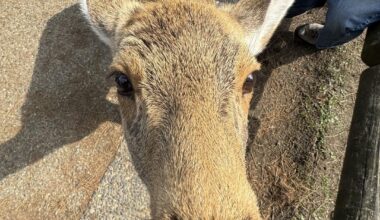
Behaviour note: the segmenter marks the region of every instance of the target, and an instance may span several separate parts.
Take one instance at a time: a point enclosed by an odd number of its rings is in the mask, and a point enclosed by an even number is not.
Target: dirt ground
[[[250,119],[250,134],[251,140],[247,150],[248,171],[252,184],[260,198],[260,205],[265,219],[329,219],[333,211],[337,192],[341,168],[357,89],[358,79],[365,66],[360,59],[360,55],[364,36],[339,48],[319,51],[312,48],[295,39],[290,31],[294,30],[299,24],[316,21],[322,22],[326,9],[322,8],[308,13],[289,21],[285,21],[265,53],[261,55],[260,60],[265,66],[259,75],[255,99],[251,106]]]
[[[9,0],[0,2],[0,26],[4,28],[0,35],[0,122],[2,129],[0,133],[0,219],[92,219],[115,218],[139,219],[149,217],[149,212],[146,193],[134,170],[125,147],[119,147],[121,142],[120,120],[114,95],[104,76],[110,60],[109,51],[93,34],[79,13],[79,9],[74,0],[28,1]],[[263,216],[267,219],[328,219],[333,209],[359,75],[365,67],[360,58],[363,38],[358,39],[337,49],[318,51],[293,39],[292,31],[300,24],[312,21],[323,21],[324,9],[319,9],[285,22],[273,39],[269,47],[259,58],[264,68],[258,75],[254,101],[251,106],[250,117],[250,140],[247,150],[247,166],[252,186],[257,193]]]

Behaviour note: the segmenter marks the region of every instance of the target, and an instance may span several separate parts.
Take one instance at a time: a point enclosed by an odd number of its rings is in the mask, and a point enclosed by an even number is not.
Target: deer
[[[149,192],[151,199],[151,215],[153,219],[232,219],[257,220],[261,218],[256,196],[248,180],[246,168],[245,153],[248,137],[248,114],[254,89],[255,73],[261,69],[257,57],[265,48],[294,0],[242,0],[237,3],[219,5],[211,0],[80,0],[81,10],[89,25],[102,42],[109,46],[113,58],[109,70],[109,76],[116,85],[122,123],[124,141],[129,145],[137,146],[130,149],[135,165]]]

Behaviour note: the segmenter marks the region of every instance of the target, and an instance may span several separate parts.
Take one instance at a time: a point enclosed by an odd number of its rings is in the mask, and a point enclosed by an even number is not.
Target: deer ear
[[[232,7],[230,11],[234,17],[238,20],[243,27],[246,33],[246,40],[252,55],[256,56],[262,52],[282,20],[286,14],[291,5],[293,4],[294,0],[240,0],[237,4]]]
[[[134,11],[141,7],[142,3],[136,0],[80,0],[80,6],[81,10],[85,17],[88,21],[92,29],[98,36],[102,41],[112,48],[116,38],[118,29],[127,23]]]

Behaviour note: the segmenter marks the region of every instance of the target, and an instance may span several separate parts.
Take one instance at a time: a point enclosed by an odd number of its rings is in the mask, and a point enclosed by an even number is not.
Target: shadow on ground
[[[82,17],[80,12],[79,5],[73,5],[51,18],[48,22],[40,40],[37,57],[31,82],[25,101],[22,107],[22,128],[15,137],[0,145],[0,180],[13,173],[41,159],[46,155],[63,146],[80,140],[90,134],[102,123],[106,121],[120,122],[117,106],[106,100],[106,96],[109,90],[105,78],[107,68],[111,58],[108,50],[91,31]]]

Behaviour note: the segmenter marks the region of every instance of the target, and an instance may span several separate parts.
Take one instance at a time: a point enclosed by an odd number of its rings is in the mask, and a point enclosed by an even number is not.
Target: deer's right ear
[[[293,4],[294,0],[240,0],[231,10],[232,15],[236,18],[245,30],[246,34],[246,40],[252,55],[256,56],[261,53],[267,44],[268,44],[271,37],[282,20],[286,14],[291,5]]]
[[[141,7],[141,3],[136,0],[80,0],[80,6],[81,10],[85,17],[88,21],[92,29],[99,37],[102,41],[112,48],[116,38],[117,34],[118,28],[122,27],[130,18],[134,11]]]

